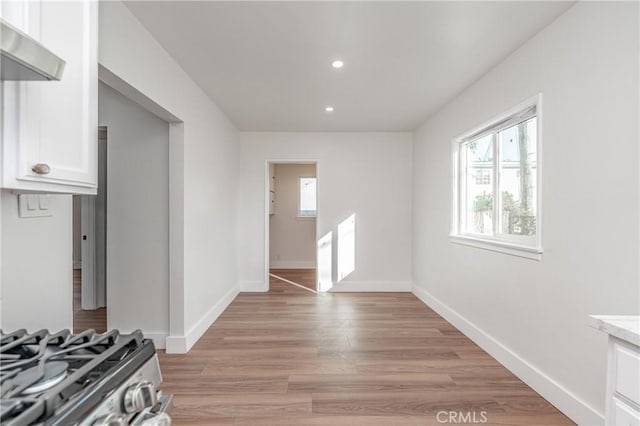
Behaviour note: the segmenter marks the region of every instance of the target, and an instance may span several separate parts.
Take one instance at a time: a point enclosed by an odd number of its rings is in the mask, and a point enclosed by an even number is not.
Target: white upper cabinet
[[[98,47],[98,5],[96,1],[83,0],[63,2],[49,1],[3,2],[1,12],[3,19],[33,37],[66,62],[64,72],[60,81],[2,82],[2,161],[1,187],[27,191],[55,192],[83,194],[95,194],[97,186],[97,125],[98,105],[97,101],[98,73],[97,51]]]

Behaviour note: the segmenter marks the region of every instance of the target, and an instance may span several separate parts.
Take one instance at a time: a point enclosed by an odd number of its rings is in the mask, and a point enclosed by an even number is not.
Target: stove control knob
[[[91,425],[94,426],[124,426],[128,425],[126,416],[114,414],[113,413],[99,418]]]
[[[126,413],[136,413],[140,412],[146,408],[155,406],[157,403],[157,392],[154,384],[147,381],[143,381],[129,387],[125,392],[123,402],[123,408]]]

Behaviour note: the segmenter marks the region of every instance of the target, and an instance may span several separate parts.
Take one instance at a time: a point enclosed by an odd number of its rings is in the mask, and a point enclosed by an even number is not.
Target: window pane
[[[316,216],[316,178],[310,177],[300,177],[300,197],[299,216]]]
[[[500,233],[510,235],[536,236],[536,176],[537,170],[536,157],[537,121],[535,117],[499,132],[500,156],[500,190],[501,200]]]
[[[461,145],[461,166],[465,180],[461,184],[462,193],[461,206],[462,232],[480,234],[493,234],[493,184],[492,180],[493,156],[493,135],[488,135]]]

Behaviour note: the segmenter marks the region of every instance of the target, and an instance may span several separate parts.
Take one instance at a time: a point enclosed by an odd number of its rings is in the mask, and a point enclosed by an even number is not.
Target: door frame
[[[107,281],[106,272],[106,234],[100,238],[97,233],[96,212],[96,195],[80,195],[81,249],[81,309],[86,310],[92,310],[106,306],[106,285]],[[99,125],[98,130],[97,164],[99,168],[103,167],[106,171],[107,155],[107,128]],[[98,277],[98,255],[102,252],[97,247],[102,246],[104,276],[101,281]],[[104,213],[105,228],[106,230],[106,209]],[[98,171],[98,183],[100,186],[100,171]],[[106,176],[101,184],[106,185]]]
[[[319,198],[320,178],[320,160],[316,159],[266,159],[264,165],[264,188],[263,190],[264,200],[264,274],[265,292],[270,290],[270,278],[269,274],[270,268],[270,216],[269,212],[270,208],[270,180],[269,168],[270,164],[278,165],[281,164],[313,164],[316,168],[316,206],[315,229],[315,245],[316,254],[315,258],[316,268],[316,291],[319,287],[319,274],[317,273],[318,261],[318,249],[317,244],[319,232],[320,206]],[[277,186],[276,188],[276,198],[277,196]]]
[[[157,348],[166,347],[167,353],[187,353],[190,347],[185,336],[187,332],[185,327],[184,282],[184,153],[185,149],[184,138],[184,121],[172,113],[103,65],[98,63],[99,80],[132,101],[169,124],[169,257],[169,306],[167,307],[169,315],[169,326],[168,335],[162,335],[163,345],[154,337]],[[109,326],[109,316],[107,311],[107,326]]]
[[[95,244],[94,240],[95,232],[95,200],[93,196],[83,195],[80,198],[81,212],[80,216],[81,224],[81,257],[82,261],[81,272],[81,309],[86,310],[92,310],[98,308],[96,297],[97,295],[96,287],[95,264]],[[91,241],[94,244],[88,244],[87,241]]]

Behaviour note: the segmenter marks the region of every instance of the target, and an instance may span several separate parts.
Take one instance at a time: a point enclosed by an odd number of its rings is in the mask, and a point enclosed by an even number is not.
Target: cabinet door
[[[640,385],[637,380],[640,376],[640,353],[638,349],[632,348],[622,344],[614,343],[613,353],[614,361],[614,367],[615,375],[614,388],[615,392],[640,406]]]
[[[66,61],[62,81],[4,83],[4,120],[7,124],[3,134],[3,187],[45,191],[79,193],[94,193],[97,185],[97,28],[97,2],[88,0],[61,2],[55,1],[27,2],[31,10],[26,15],[30,16],[39,15],[39,29],[30,33],[49,49]],[[33,167],[39,164],[47,165],[38,172]]]
[[[614,407],[613,418],[610,424],[617,426],[636,426],[640,425],[640,412],[614,397],[613,403]]]
[[[12,25],[14,27],[36,39],[39,39],[39,2],[21,2],[4,0],[0,0],[0,18]]]

